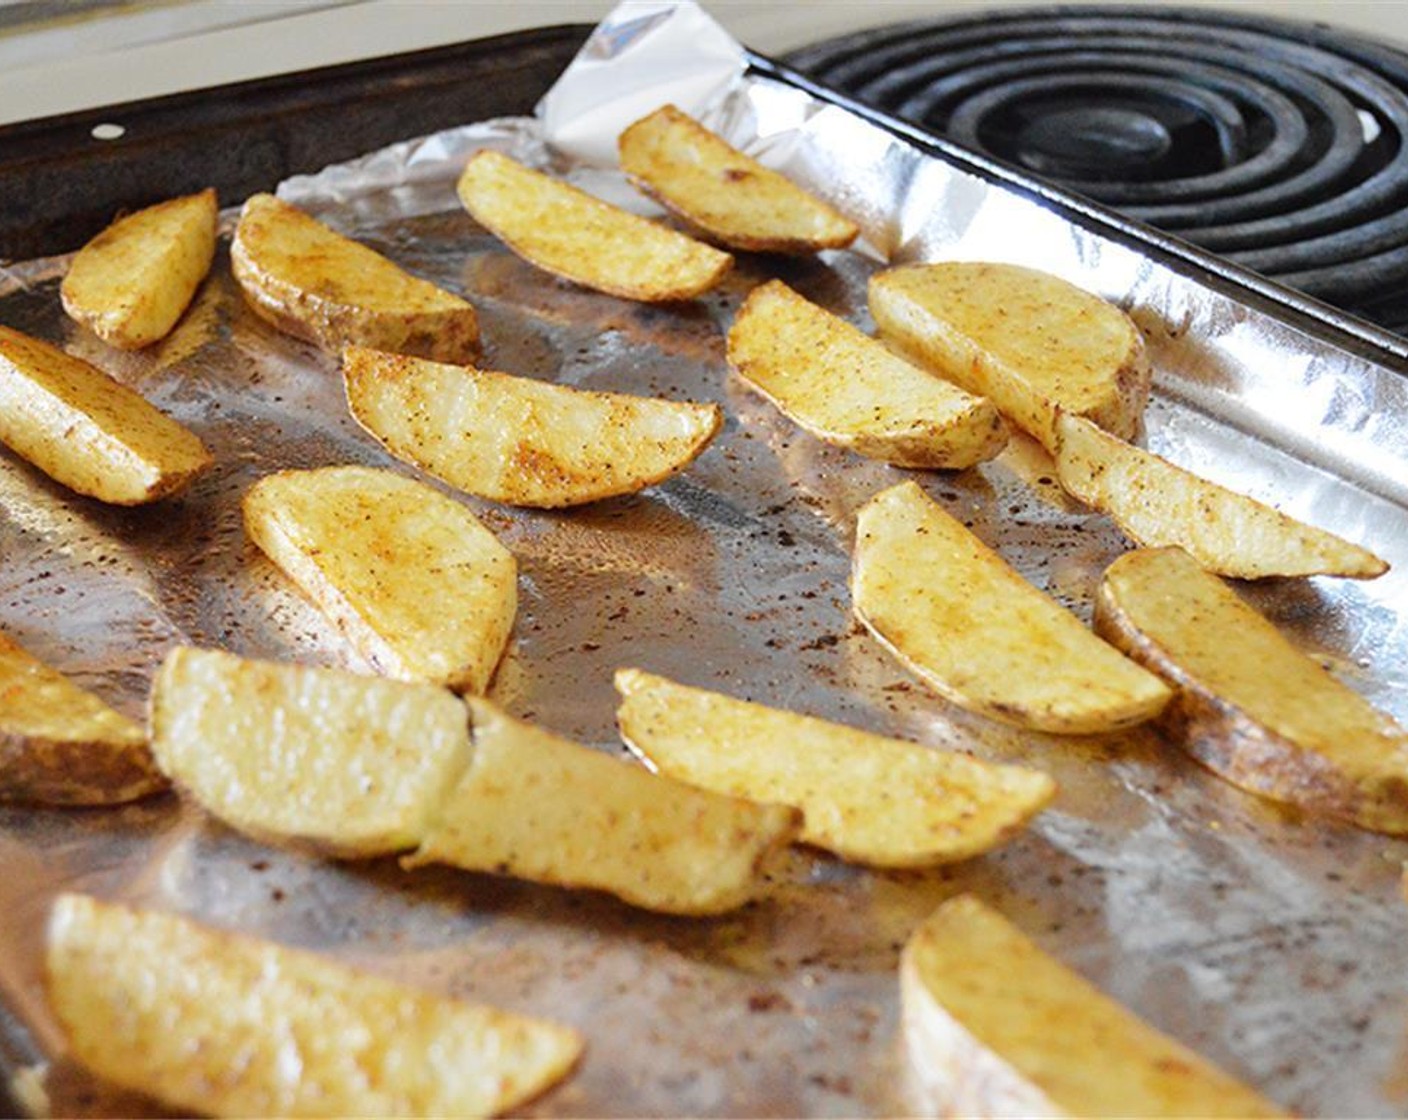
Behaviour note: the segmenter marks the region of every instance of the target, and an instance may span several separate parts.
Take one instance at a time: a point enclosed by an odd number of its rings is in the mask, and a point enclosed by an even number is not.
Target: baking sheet
[[[958,474],[902,472],[826,447],[788,423],[725,371],[722,334],[749,287],[772,276],[867,327],[863,285],[880,258],[984,257],[1043,266],[1127,305],[1147,332],[1158,375],[1147,440],[1154,450],[1375,548],[1395,569],[1379,581],[1290,580],[1242,589],[1253,603],[1399,722],[1408,720],[1408,378],[1263,312],[1190,269],[1066,220],[1040,200],[924,154],[901,138],[787,83],[754,73],[714,83],[700,110],[733,140],[839,200],[865,224],[867,247],[806,262],[747,256],[720,290],[689,305],[651,308],[574,288],[537,273],[476,227],[454,201],[452,181],[465,152],[494,144],[652,214],[614,175],[547,149],[537,120],[492,122],[402,146],[285,186],[281,193],[421,275],[469,296],[480,310],[488,366],[574,385],[722,402],[728,415],[722,436],[688,472],[642,494],[556,514],[520,511],[462,497],[519,557],[520,615],[490,696],[518,715],[616,754],[612,670],[631,664],[724,692],[1053,773],[1062,793],[1028,833],[991,856],[932,872],[864,872],[812,851],[795,850],[748,909],[708,921],[653,916],[603,898],[435,868],[403,873],[392,860],[342,865],[256,845],[169,796],[102,812],[0,807],[0,986],[9,1072],[62,1052],[38,982],[43,916],[57,890],[87,890],[292,943],[443,992],[571,1021],[589,1044],[576,1076],[526,1110],[533,1115],[884,1115],[911,1111],[897,1017],[896,961],[905,937],[947,896],[973,890],[1125,1005],[1291,1108],[1310,1114],[1389,1115],[1408,1109],[1408,913],[1398,891],[1406,843],[1302,818],[1231,789],[1142,732],[1079,740],[1015,731],[967,714],[923,690],[851,620],[846,582],[854,512],[875,491],[911,475],[1034,581],[1086,617],[1101,568],[1128,546],[1109,523],[1064,499],[1040,450],[1019,439],[998,460]],[[248,484],[273,469],[355,461],[416,473],[388,459],[348,416],[334,360],[273,331],[244,308],[222,248],[212,276],[176,334],[146,355],[120,355],[64,319],[56,293],[67,259],[28,262],[0,275],[0,320],[93,360],[199,431],[218,462],[185,498],[143,510],[112,510],[73,496],[6,452],[0,458],[0,628],[131,715],[140,715],[152,670],[174,642],[221,646],[246,654],[362,668],[335,633],[243,537],[237,501]],[[107,1090],[61,1062],[49,1074],[21,1074],[21,1092],[66,1114],[132,1114],[150,1106]],[[624,37],[609,23],[584,53],[599,63]]]

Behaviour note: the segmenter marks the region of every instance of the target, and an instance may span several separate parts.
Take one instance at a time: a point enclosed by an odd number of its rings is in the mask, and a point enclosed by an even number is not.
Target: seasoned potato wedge
[[[344,352],[343,369],[349,406],[356,420],[395,456],[468,493],[513,505],[552,508],[581,504],[641,490],[687,467],[707,446],[723,422],[719,406],[581,390],[469,367],[429,362],[353,347]]]
[[[217,232],[218,205],[215,190],[211,189],[167,201],[122,217],[86,244],[75,256],[61,285],[61,300],[66,314],[110,344],[123,349],[138,349],[164,338],[179,320],[212,265]]]
[[[803,254],[851,245],[859,231],[856,224],[782,175],[746,156],[673,105],[666,105],[631,125],[621,135],[618,143],[621,167],[637,186],[715,241],[742,250]]]
[[[622,669],[614,677],[622,699],[617,716],[624,741],[652,767],[669,776],[720,793],[798,807],[805,816],[800,839],[855,862],[884,867],[922,867],[969,858],[994,848],[1021,830],[1055,796],[1055,782],[1039,771],[982,762],[961,754],[940,751],[682,685],[637,669]]]
[[[958,469],[995,456],[1007,442],[1007,428],[992,404],[910,364],[853,326],[798,295],[778,280],[754,288],[735,318],[727,340],[728,362],[734,371],[796,423],[826,441],[901,467]]]
[[[1171,548],[1127,553],[1108,567],[1097,600],[1096,627],[1106,638],[1177,687],[1177,694],[1157,724],[1161,732],[1222,778],[1253,793],[1380,832],[1408,835],[1408,733],[1296,648],[1269,622],[1181,550]]]
[[[484,149],[470,158],[458,182],[458,195],[471,216],[521,257],[541,269],[585,287],[630,299],[650,302],[691,299],[714,286],[732,266],[733,257],[685,235],[604,202],[568,184],[528,168],[498,152]]]
[[[177,648],[167,656],[153,683],[150,718],[151,748],[162,770],[206,810],[239,831],[273,842],[289,842],[350,859],[402,851],[417,844],[445,791],[458,777],[469,760],[469,724],[462,704],[448,691],[431,685],[370,678],[336,670],[247,660],[220,651]]]
[[[422,680],[480,694],[486,688],[510,635],[518,601],[515,559],[468,509],[425,484],[381,470],[354,465],[303,471],[284,471],[261,479],[244,495],[244,523],[251,538],[319,607],[377,670],[404,680]]]
[[[1039,948],[1004,917],[967,894],[946,902],[910,938],[901,957],[900,986],[905,1038],[925,1114],[980,1117],[1262,1117],[1288,1114],[1177,1042],[1153,1029]]]
[[[334,355],[347,345],[356,344],[446,361],[470,361],[478,354],[479,330],[475,309],[461,298],[409,273],[369,248],[339,234],[293,206],[267,194],[255,194],[244,205],[231,247],[231,268],[253,311],[281,331],[310,341]]]
[[[135,800],[164,788],[167,784],[151,758],[144,729],[27,652],[5,635],[0,633],[0,800],[62,805],[105,805]]]
[[[853,610],[877,638],[921,680],[958,705],[1022,727],[1068,734],[1099,733],[1138,724],[1157,714],[1169,700],[1170,690],[1158,679],[1094,636],[1078,619],[1028,583],[959,522],[947,514],[912,481],[880,492],[859,513],[852,576]]]
[[[212,462],[199,438],[130,389],[91,364],[8,327],[0,326],[0,442],[65,486],[81,494],[115,505],[141,505],[179,492]]]
[[[905,266],[877,274],[869,282],[869,306],[882,335],[904,351],[971,392],[990,398],[1003,415],[1054,453],[1056,410],[1085,418],[1126,439],[1138,433],[1148,397],[1152,373],[1141,334],[1128,316],[1111,304],[1056,277],[1033,269],[1004,264],[956,262]]]
[[[800,822],[797,810],[718,795],[660,776],[513,719],[486,701],[472,698],[474,759],[419,849],[403,861],[408,867],[437,862],[557,885],[607,891],[636,906],[669,913],[699,915],[719,913],[742,906],[756,891],[759,868],[770,854],[795,838]]]
[[[1086,419],[1062,414],[1058,419],[1056,461],[1060,483],[1070,494],[1111,517],[1134,542],[1147,547],[1179,546],[1212,573],[1244,579],[1322,574],[1374,579],[1388,570],[1388,565],[1374,554],[1327,531],[1307,525],[1249,497],[1212,483],[1107,433]]]
[[[69,894],[58,896],[50,916],[45,961],[48,996],[77,1060],[105,1079],[156,1098],[175,1110],[218,1116],[486,1116],[509,1109],[543,1092],[569,1072],[582,1050],[581,1036],[566,1026],[420,991],[303,951],[200,925],[189,919]]]

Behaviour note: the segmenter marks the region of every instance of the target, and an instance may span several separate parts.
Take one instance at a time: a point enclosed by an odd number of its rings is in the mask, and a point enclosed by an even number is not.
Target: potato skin
[[[1152,725],[1168,741],[1229,782],[1252,793],[1378,832],[1408,836],[1408,734],[1285,640],[1274,627],[1178,548],[1130,552],[1111,565],[1097,595],[1094,626],[1101,636],[1175,687],[1174,698]],[[1180,630],[1167,637],[1139,615],[1136,581],[1159,582],[1162,599],[1181,603],[1187,618]],[[1202,666],[1215,656],[1256,666],[1263,683],[1252,690],[1220,678]],[[1324,712],[1322,728],[1300,726],[1297,711],[1308,707]],[[1340,758],[1323,751],[1344,745]]]
[[[278,330],[312,342],[334,355],[350,344],[444,361],[469,361],[479,353],[479,330],[476,312],[468,302],[400,269],[394,262],[323,225],[302,211],[268,194],[257,194],[245,203],[231,246],[231,267],[251,309]]]

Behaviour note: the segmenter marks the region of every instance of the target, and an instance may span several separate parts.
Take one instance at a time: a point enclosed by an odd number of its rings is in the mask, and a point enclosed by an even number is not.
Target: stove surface
[[[1403,334],[1408,327],[1408,53],[1325,26],[1207,8],[1130,5],[1005,9],[889,26],[835,38],[792,53],[788,63],[850,96],[1147,222],[1260,273]]]

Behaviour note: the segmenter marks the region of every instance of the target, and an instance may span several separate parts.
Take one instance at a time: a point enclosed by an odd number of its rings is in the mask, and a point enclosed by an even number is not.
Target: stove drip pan
[[[883,27],[820,43],[789,55],[787,63],[849,96],[1096,200],[1284,283],[1402,333],[1408,327],[1408,54],[1325,27],[1209,9],[1100,6],[1059,6],[997,11]]]

